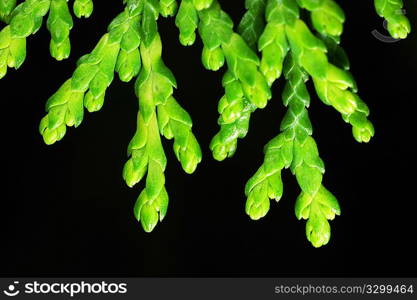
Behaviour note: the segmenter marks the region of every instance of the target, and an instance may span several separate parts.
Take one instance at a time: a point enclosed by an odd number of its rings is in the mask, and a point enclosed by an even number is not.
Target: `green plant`
[[[246,185],[246,212],[254,221],[268,214],[271,199],[279,201],[283,195],[282,170],[290,168],[302,189],[294,207],[297,219],[307,219],[306,230],[307,238],[316,248],[327,244],[330,238],[330,221],[341,212],[336,199],[322,184],[325,167],[318,151],[308,113],[310,98],[306,83],[311,78],[317,94],[324,104],[332,106],[352,128],[353,137],[359,142],[368,142],[374,134],[373,124],[368,120],[369,109],[357,94],[356,84],[349,70],[349,61],[340,43],[345,17],[343,11],[334,0],[245,0],[246,12],[235,32],[233,21],[216,0],[182,0],[178,5],[176,0],[124,0],[125,8],[112,22],[93,50],[80,58],[72,75],[48,100],[46,106],[47,115],[40,122],[39,130],[46,144],[52,144],[62,139],[68,127],[78,127],[83,120],[84,108],[91,112],[99,111],[104,103],[106,91],[117,72],[121,81],[128,82],[135,78],[135,90],[139,103],[136,132],[128,147],[128,159],[123,170],[123,176],[128,186],[133,187],[146,175],[146,183],[135,204],[134,213],[146,232],[150,232],[166,214],[168,203],[164,172],[167,163],[160,136],[173,140],[173,149],[185,172],[193,173],[201,159],[200,147],[192,131],[192,122],[190,117],[173,96],[176,85],[175,77],[162,60],[162,47],[157,21],[160,15],[164,17],[175,16],[175,23],[179,30],[179,40],[185,46],[193,45],[198,34],[203,41],[202,62],[206,69],[216,71],[225,66],[226,70],[222,82],[225,92],[218,105],[220,130],[213,138],[210,146],[214,159],[223,160],[236,152],[238,139],[244,138],[248,132],[251,114],[258,108],[264,108],[272,97],[271,87],[283,73],[286,81],[282,99],[287,111],[280,127],[280,133],[266,145],[264,162]],[[50,53],[57,60],[67,59],[71,52],[70,33],[73,23],[67,0],[26,0],[16,6],[17,0],[0,0],[0,19],[6,24],[0,31],[0,78],[6,74],[8,68],[18,69],[26,58],[26,38],[37,32],[47,14],[47,27],[51,34]],[[407,38],[411,25],[401,11],[403,4],[401,0],[374,0],[377,13],[387,21],[390,34],[395,38]],[[74,0],[73,11],[78,18],[91,16],[93,9],[93,0]]]

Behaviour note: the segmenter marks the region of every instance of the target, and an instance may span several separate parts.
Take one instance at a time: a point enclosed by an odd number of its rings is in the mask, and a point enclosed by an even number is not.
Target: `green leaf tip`
[[[81,17],[88,18],[91,16],[91,15],[93,11],[94,7],[93,1],[91,0],[75,0],[73,6],[73,11],[77,18],[83,18]]]
[[[297,218],[307,220],[306,227],[306,235],[308,239],[314,247],[320,247],[327,244],[329,242],[331,233],[330,226],[328,220],[332,220],[341,213],[339,205],[336,199],[328,190],[321,186],[316,194],[312,196],[302,191],[300,195],[297,199],[295,207],[295,213]]]
[[[201,10],[209,8],[212,4],[214,0],[192,0],[194,5],[197,10]]]
[[[375,8],[379,16],[385,19],[387,23],[387,27],[388,31],[393,38],[398,39],[405,39],[411,31],[411,26],[408,18],[404,15],[403,4],[403,0],[374,0]]]
[[[166,214],[168,206],[168,195],[164,187],[157,196],[157,197],[153,199],[149,199],[146,189],[141,192],[135,204],[134,209],[134,213],[135,217],[141,224],[145,232],[152,232],[156,225],[157,225],[158,221],[162,222]]]
[[[174,16],[175,15],[177,11],[178,5],[176,0],[161,0],[159,1],[160,5],[160,12],[163,17],[165,17]]]

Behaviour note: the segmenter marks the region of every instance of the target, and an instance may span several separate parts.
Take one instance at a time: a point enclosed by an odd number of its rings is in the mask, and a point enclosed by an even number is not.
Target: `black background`
[[[221,81],[222,72],[206,71],[200,62],[201,42],[187,48],[180,46],[173,19],[159,21],[164,48],[163,59],[176,75],[179,87],[174,95],[190,113],[194,121],[194,131],[202,146],[204,159],[195,174],[186,176],[172,153],[172,142],[164,141],[168,162],[166,173],[170,203],[167,218],[150,234],[145,233],[133,216],[132,207],[144,183],[130,190],[124,183],[121,174],[126,157],[126,148],[134,132],[138,105],[133,90],[133,83],[122,83],[116,78],[107,93],[105,106],[99,113],[87,114],[80,128],[69,130],[63,141],[51,146],[44,145],[37,127],[44,114],[44,102],[71,75],[77,58],[90,51],[106,29],[107,24],[123,7],[120,1],[95,1],[95,11],[89,20],[76,20],[71,36],[73,51],[70,59],[57,64],[48,54],[49,34],[45,28],[28,39],[28,53],[26,61],[18,72],[12,70],[0,81],[2,120],[3,173],[6,195],[1,202],[1,242],[0,275],[5,276],[416,276],[416,201],[414,132],[417,77],[417,1],[407,1],[407,14],[414,23],[414,31],[407,40],[396,43],[383,43],[370,34],[373,29],[386,33],[370,1],[340,1],[347,15],[343,45],[349,55],[362,98],[368,103],[377,134],[370,144],[357,144],[351,134],[351,129],[332,108],[325,106],[314,95],[310,111],[321,156],[326,164],[325,184],[338,198],[342,208],[342,215],[332,222],[332,238],[329,245],[315,250],[305,238],[305,222],[295,219],[293,206],[300,189],[288,170],[284,176],[285,195],[279,204],[272,203],[268,216],[257,222],[251,221],[244,213],[244,185],[262,162],[264,144],[278,134],[279,124],[285,111],[281,103],[282,80],[273,88],[274,96],[267,108],[254,114],[248,136],[240,141],[236,156],[221,163],[214,161],[208,148],[211,137],[217,132],[217,103],[222,94]],[[219,1],[237,23],[244,11],[243,1]]]

